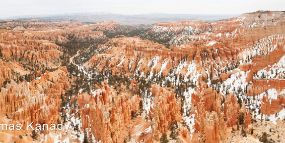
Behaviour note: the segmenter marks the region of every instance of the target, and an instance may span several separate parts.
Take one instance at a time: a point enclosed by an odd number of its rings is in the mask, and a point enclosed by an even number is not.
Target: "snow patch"
[[[218,42],[214,41],[210,41],[210,42],[205,45],[208,46],[212,46],[216,44]]]

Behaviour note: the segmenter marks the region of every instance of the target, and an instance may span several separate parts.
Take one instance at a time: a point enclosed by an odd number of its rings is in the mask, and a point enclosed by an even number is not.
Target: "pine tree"
[[[33,139],[33,140],[37,140],[38,139],[38,135],[35,130],[33,130],[31,136]]]
[[[170,141],[168,141],[166,133],[163,133],[160,139],[160,142],[163,143],[168,143]]]
[[[84,132],[84,138],[83,143],[89,143],[88,136],[86,130]]]

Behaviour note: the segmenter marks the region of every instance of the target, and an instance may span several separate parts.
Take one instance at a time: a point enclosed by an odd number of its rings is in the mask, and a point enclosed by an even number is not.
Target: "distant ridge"
[[[30,16],[11,18],[10,19],[24,20],[27,19],[35,19],[53,21],[57,21],[68,20],[72,21],[89,22],[115,21],[118,22],[122,24],[139,25],[137,24],[151,24],[159,22],[168,22],[184,20],[197,20],[212,21],[230,18],[236,16],[234,15],[206,15],[184,14],[150,14],[128,15],[117,14],[101,13],[83,13],[81,14],[70,14],[62,15],[40,16]]]

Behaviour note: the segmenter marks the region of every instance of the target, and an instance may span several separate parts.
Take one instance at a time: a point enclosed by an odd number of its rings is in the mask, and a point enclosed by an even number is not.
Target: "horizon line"
[[[128,14],[124,13],[108,12],[103,12],[105,11],[99,12],[69,12],[54,14],[35,14],[19,15],[3,17],[0,16],[0,20],[11,20],[30,19],[40,19],[56,17],[61,16],[74,16],[79,15],[83,16],[94,15],[109,15],[128,16],[149,16],[158,17],[159,15],[164,16],[176,16],[174,15],[181,16],[221,16],[225,16],[232,17],[239,16],[245,14],[257,12],[283,12],[285,11],[271,10],[257,10],[255,11],[246,12],[235,14],[207,14],[189,13],[162,13],[164,12],[158,13],[154,12],[146,13],[140,13]]]
[[[48,14],[29,14],[23,15],[5,16],[0,16],[0,20],[10,20],[17,19],[34,18],[44,18],[48,17],[65,16],[83,15],[93,15],[91,14],[98,15],[111,15],[128,16],[147,16],[152,15],[156,16],[161,15],[181,15],[203,16],[236,16],[241,15],[247,13],[252,13],[250,12],[241,13],[233,14],[207,14],[189,13],[167,13],[161,12],[155,13],[157,12],[143,13],[138,13],[130,14],[124,13],[106,12],[66,12],[66,13]],[[251,12],[255,12],[257,11],[253,11]]]

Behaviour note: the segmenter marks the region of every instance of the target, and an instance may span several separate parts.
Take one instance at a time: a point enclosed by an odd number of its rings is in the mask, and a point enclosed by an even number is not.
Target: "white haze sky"
[[[93,13],[102,12],[106,13],[127,14],[147,14],[154,13],[177,14],[221,14],[225,15],[238,14],[260,10],[285,10],[285,0],[0,0],[0,18],[5,18],[17,16],[31,16],[52,15],[61,14],[84,13]]]

